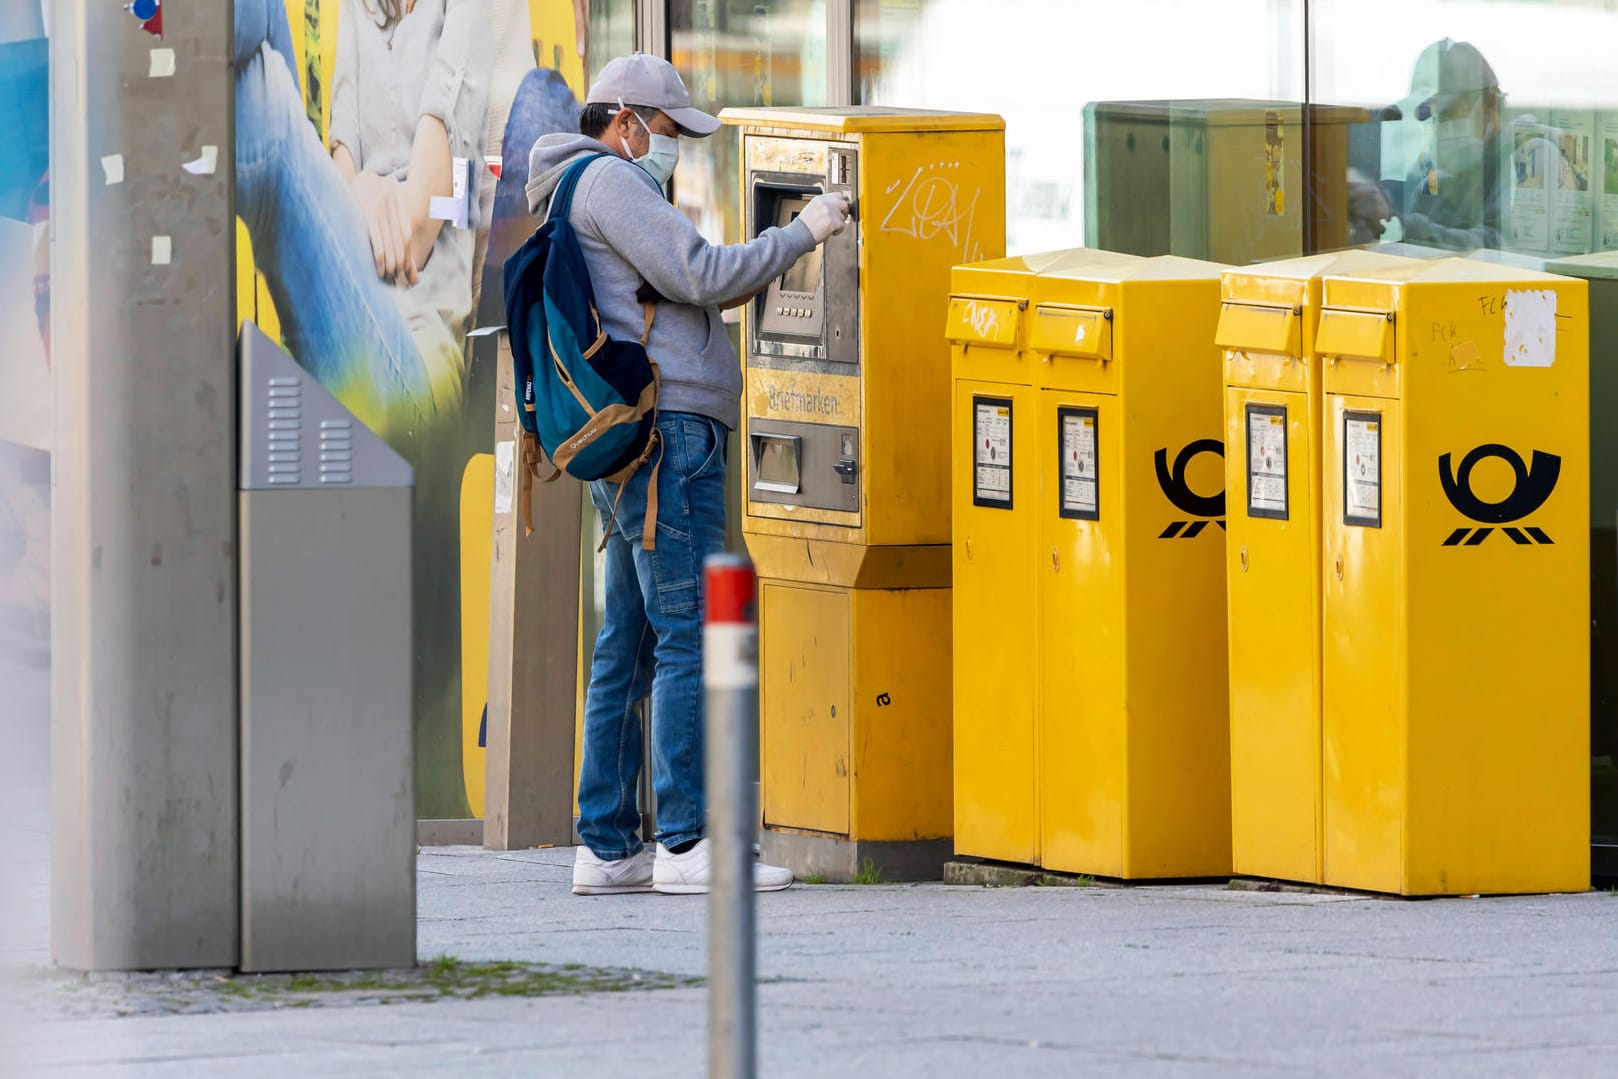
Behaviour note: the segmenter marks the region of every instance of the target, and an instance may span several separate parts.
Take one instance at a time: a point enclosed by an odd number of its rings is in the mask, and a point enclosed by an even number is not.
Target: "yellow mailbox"
[[[1317,883],[1322,880],[1321,823],[1321,648],[1320,511],[1321,367],[1314,354],[1323,275],[1378,271],[1410,264],[1397,256],[1348,251],[1253,266],[1225,273],[1217,339],[1225,359],[1225,486],[1228,501],[1227,578],[1230,701],[1232,862],[1235,873]]]
[[[867,108],[727,110],[723,119],[740,130],[745,234],[787,223],[821,190],[843,190],[853,199],[855,223],[775,281],[745,309],[744,535],[759,574],[762,854],[799,872],[845,881],[872,863],[889,879],[937,877],[951,850],[949,411],[948,345],[941,333],[953,264],[1004,254],[1004,123],[998,116]]]
[[[1030,275],[1004,263],[956,268],[952,304],[955,447],[954,477],[957,851],[1033,863],[1064,871],[1133,878],[1215,875],[1229,870],[1229,790],[1223,564],[1224,515],[1219,354],[1213,344],[1222,266],[1187,259],[1078,252],[1043,257]],[[1014,329],[994,342],[972,328],[981,327],[1015,316]]]
[[[1468,259],[1441,260],[1325,280],[1316,348],[1324,361],[1324,666],[1323,751],[1324,879],[1328,884],[1411,895],[1582,890],[1589,884],[1588,311],[1585,282]]]

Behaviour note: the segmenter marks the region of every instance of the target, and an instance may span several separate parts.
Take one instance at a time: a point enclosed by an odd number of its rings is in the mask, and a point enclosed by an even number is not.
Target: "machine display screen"
[[[824,274],[823,247],[817,246],[770,282],[758,306],[759,332],[766,338],[812,340],[822,337],[824,321]],[[758,229],[771,226],[783,228],[792,224],[815,196],[813,190],[765,188],[757,222]]]
[[[782,275],[779,285],[782,292],[799,294],[819,292],[821,284],[822,262],[822,248],[817,245],[812,251],[802,257]],[[782,199],[778,207],[776,226],[785,227],[794,222],[810,200],[806,197]]]

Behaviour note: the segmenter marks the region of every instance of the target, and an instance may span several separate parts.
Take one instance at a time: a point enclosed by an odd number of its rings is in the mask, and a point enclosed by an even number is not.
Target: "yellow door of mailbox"
[[[1000,117],[875,108],[821,109],[729,109],[722,119],[740,129],[745,234],[785,224],[821,190],[845,191],[854,201],[854,223],[773,283],[745,309],[744,535],[759,574],[762,854],[797,871],[843,882],[872,864],[889,880],[937,877],[950,853],[952,813],[948,344],[941,333],[952,265],[1004,254],[1004,124]]]
[[[998,860],[1033,864],[1039,861],[1036,701],[1038,694],[1035,549],[1039,538],[1026,522],[1039,493],[1038,453],[1045,440],[1035,432],[1037,370],[1044,362],[1029,346],[1026,329],[1036,276],[1066,267],[1095,264],[1126,265],[1142,261],[1137,257],[1085,248],[979,262],[954,268],[946,334],[952,344],[954,446],[978,448],[955,454],[952,503],[954,612],[958,631],[954,636],[954,830],[956,851]]]
[[[958,853],[1037,863],[1058,870],[1121,877],[1201,876],[1229,869],[1220,372],[1214,337],[1221,266],[1177,258],[1144,259],[1102,252],[1067,252],[956,270],[950,333],[955,343],[956,784]],[[986,339],[981,327],[1015,320],[999,344]]]
[[[1314,354],[1323,275],[1374,271],[1407,265],[1409,260],[1357,250],[1264,264],[1225,273],[1217,342],[1225,356],[1225,467],[1228,519],[1226,569],[1229,643],[1232,869],[1239,874],[1317,883],[1322,880],[1321,815],[1321,642],[1320,511],[1321,367]]]
[[[1467,259],[1447,259],[1325,280],[1316,348],[1325,362],[1323,728],[1324,880],[1333,885],[1412,895],[1582,890],[1589,884],[1588,663],[1588,308],[1585,282]]]

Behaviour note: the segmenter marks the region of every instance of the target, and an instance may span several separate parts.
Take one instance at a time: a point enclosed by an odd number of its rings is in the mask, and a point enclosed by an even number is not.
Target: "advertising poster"
[[[1509,120],[1510,171],[1509,246],[1514,250],[1533,253],[1547,252],[1550,240],[1550,196],[1555,150],[1546,128],[1531,115],[1519,114]]]
[[[1555,133],[1556,159],[1552,249],[1557,254],[1580,254],[1590,252],[1594,231],[1594,161],[1592,150],[1595,143],[1595,114],[1591,112],[1558,112],[1552,116]]]
[[[49,204],[48,59],[45,12],[39,0],[16,0],[0,7],[0,660],[44,667],[49,659],[50,425],[48,208]]]
[[[1599,194],[1599,230],[1597,250],[1610,250],[1618,248],[1618,112],[1607,111],[1598,114],[1602,169],[1602,182]]]
[[[583,0],[235,0],[238,256],[238,314],[281,342],[298,362],[410,461],[415,469],[414,619],[418,817],[481,817],[490,523],[494,494],[493,430],[496,336],[475,331],[503,325],[501,265],[534,227],[524,196],[528,150],[542,134],[575,128],[584,88],[587,6]]]

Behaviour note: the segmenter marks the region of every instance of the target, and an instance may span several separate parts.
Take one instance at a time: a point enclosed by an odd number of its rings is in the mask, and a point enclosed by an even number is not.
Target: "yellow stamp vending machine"
[[[1321,787],[1321,368],[1314,351],[1323,276],[1395,268],[1410,262],[1395,256],[1348,251],[1264,264],[1226,272],[1217,341],[1225,357],[1225,464],[1228,532],[1226,566],[1228,604],[1233,872],[1240,874],[1316,883],[1322,881]]]
[[[787,223],[816,193],[843,190],[853,199],[854,223],[770,285],[745,311],[744,535],[759,576],[762,853],[769,860],[837,882],[874,868],[887,880],[936,878],[951,851],[949,346],[941,333],[952,265],[1004,254],[1004,123],[998,116],[863,107],[854,109],[729,109],[722,119],[740,129],[745,234]]]
[[[1584,890],[1590,879],[1589,735],[1588,314],[1586,282],[1468,259],[1445,259],[1359,275],[1326,277],[1316,348],[1324,360],[1324,687],[1323,738],[1324,880],[1332,885],[1411,895]]]
[[[958,853],[1029,861],[1055,870],[1130,878],[1207,876],[1229,872],[1229,787],[1224,599],[1224,486],[1220,361],[1214,342],[1222,266],[1175,257],[1139,258],[1101,253],[1068,255],[1033,276],[1025,309],[1013,294],[1022,282],[993,267],[957,269],[949,332],[955,344],[954,483]],[[1015,347],[997,347],[969,328],[997,323],[1016,312]]]

